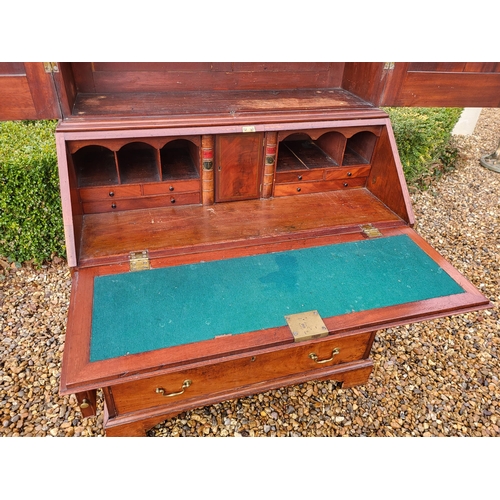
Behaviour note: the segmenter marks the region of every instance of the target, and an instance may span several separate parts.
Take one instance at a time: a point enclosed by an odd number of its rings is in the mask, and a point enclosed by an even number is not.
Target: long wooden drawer
[[[206,394],[196,398],[182,400],[174,399],[166,405],[140,410],[130,413],[116,414],[109,388],[104,388],[105,404],[105,411],[104,424],[107,436],[143,436],[146,431],[158,423],[168,418],[172,418],[182,412],[232,399],[238,398],[313,380],[328,380],[338,382],[338,388],[347,388],[367,383],[373,368],[373,362],[370,358],[361,360],[345,363],[298,374],[294,374],[222,392]]]
[[[373,339],[373,332],[363,333],[328,337],[320,341],[298,343],[261,353],[255,352],[227,361],[210,363],[191,369],[187,369],[136,381],[112,386],[111,391],[117,415],[169,404],[175,401],[202,397],[210,394],[222,392],[292,375],[309,373],[321,369],[367,358]],[[309,379],[314,378],[312,374]]]
[[[325,191],[338,190],[356,187],[363,187],[366,182],[366,177],[358,177],[356,178],[351,178],[343,180],[334,180],[316,181],[285,184],[276,184],[274,192],[274,196],[284,196],[301,194],[316,193]]]
[[[162,207],[174,204],[180,205],[189,204],[196,204],[200,203],[200,192],[192,193],[178,193],[170,195],[160,196],[154,196],[129,199],[110,200],[105,202],[95,202],[83,203],[83,210],[85,214],[110,212],[116,210],[134,210],[138,209]]]

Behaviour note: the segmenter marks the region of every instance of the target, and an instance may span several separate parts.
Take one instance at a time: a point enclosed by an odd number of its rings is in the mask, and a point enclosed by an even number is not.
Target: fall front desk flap
[[[245,257],[96,277],[94,284],[94,294],[90,362],[210,339],[227,334],[233,335],[286,325],[285,316],[317,309],[322,318],[463,293],[463,289],[437,264],[406,235],[388,237]]]

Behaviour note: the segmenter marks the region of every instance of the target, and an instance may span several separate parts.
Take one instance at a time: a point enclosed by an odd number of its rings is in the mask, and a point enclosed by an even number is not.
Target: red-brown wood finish
[[[89,355],[93,276],[127,271],[127,264],[110,267],[101,266],[84,269],[74,273],[72,296],[70,306],[65,358],[72,362],[63,362],[62,385],[69,392],[77,386],[87,389],[96,387],[110,379],[133,380],[145,372],[176,369],[187,363],[196,366],[197,362],[266,347],[272,349],[291,342],[292,338],[288,327],[216,339],[186,346],[173,347],[168,349],[97,362],[89,363]],[[323,319],[332,336],[363,332],[418,320],[434,318],[444,314],[488,307],[489,303],[476,289],[420,237],[409,228],[383,230],[383,235],[407,234],[432,258],[463,287],[466,293],[451,297],[446,297],[385,308],[379,310],[348,314],[337,318]],[[183,255],[151,262],[153,266],[175,265],[254,254],[259,252],[271,252],[278,248],[292,249],[307,246],[345,242],[364,238],[359,230],[356,234],[348,234],[291,242],[287,245],[273,245],[266,247],[257,247],[229,248],[223,253],[220,249],[195,255]],[[321,343],[326,340],[315,340],[311,344]]]
[[[341,77],[344,63],[331,63],[327,62],[311,63],[189,63],[101,63],[72,63],[76,85],[80,93],[92,93],[107,94],[115,92],[169,92],[201,90],[275,90],[305,88],[329,88],[340,87]]]
[[[199,398],[195,404],[201,407],[224,401],[229,400],[296,384],[309,380],[326,380],[333,381],[340,388],[347,388],[367,383],[373,368],[373,360],[365,359],[355,362],[324,368],[308,374],[294,375],[271,380],[258,384],[250,385],[233,390],[215,393]],[[111,413],[106,398],[105,416],[104,423],[107,436],[115,437],[124,436],[144,436],[145,432],[157,424],[193,407],[193,400],[175,402],[167,408],[161,407],[120,415]],[[114,403],[112,399],[111,408]]]
[[[494,107],[499,105],[500,62],[453,63],[361,62],[339,63],[86,63],[55,62],[55,71],[46,72],[44,63],[15,63],[0,63],[0,120],[21,119],[64,118],[72,121],[72,127],[88,127],[88,121],[95,122],[94,128],[121,126],[115,119],[126,117],[140,121],[148,117],[182,116],[200,119],[208,118],[205,124],[214,123],[214,114],[222,114],[216,108],[233,118],[247,120],[257,113],[264,119],[263,111],[278,110],[285,97],[288,117],[299,121],[301,116],[289,114],[294,109],[305,113],[334,108],[381,106],[443,106]],[[98,124],[97,117],[108,117]]]
[[[56,141],[68,263],[72,271],[72,287],[60,386],[61,394],[75,393],[85,417],[96,413],[96,389],[102,389],[105,402],[105,428],[107,435],[142,435],[155,424],[189,409],[310,380],[335,380],[342,388],[366,383],[374,366],[369,354],[378,329],[491,307],[489,301],[411,229],[414,217],[388,114],[373,105],[498,105],[499,63],[74,63],[66,62],[46,74],[43,63],[0,63],[0,119],[63,118],[57,128]],[[407,235],[463,288],[464,293],[322,319],[328,330],[327,337],[295,343],[289,327],[277,327],[99,361],[90,362],[94,277],[130,271],[129,252],[147,251],[152,269],[361,240],[369,237],[362,227],[367,224],[380,231],[382,236]],[[317,364],[310,356],[311,352],[326,363]]]
[[[307,373],[318,369],[359,360],[363,358],[372,335],[370,331],[359,334],[335,337],[317,344],[304,342],[292,344],[286,348],[254,351],[231,360],[204,364],[196,368],[181,370],[171,373],[111,386],[117,412],[122,414],[165,405],[170,400],[164,395],[155,390],[161,388],[168,394],[180,392],[184,381],[190,380],[191,384],[183,393],[170,399],[177,401],[199,397],[213,393],[223,392],[288,376],[292,373]],[[319,364],[312,359],[309,354],[316,354],[321,362],[333,359],[325,364]],[[334,350],[339,350],[338,355],[331,356]]]
[[[398,62],[394,63],[346,63],[343,74],[342,88],[378,106],[467,107],[500,107],[500,98],[498,90],[500,86],[500,66],[499,62],[451,63],[441,63]]]
[[[5,63],[0,63],[0,120],[50,119],[61,117],[58,98],[52,72],[46,73],[43,63]]]
[[[242,134],[227,134],[218,135],[216,139],[215,164],[215,201],[220,202],[225,202],[259,198],[261,190],[261,181],[263,173],[263,159],[264,133],[244,133]]]

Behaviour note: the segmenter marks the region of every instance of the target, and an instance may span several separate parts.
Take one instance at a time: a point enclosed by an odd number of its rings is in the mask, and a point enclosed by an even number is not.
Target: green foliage
[[[385,110],[390,116],[401,161],[407,182],[411,186],[416,186],[423,189],[429,184],[430,180],[449,170],[453,169],[458,156],[458,152],[451,141],[451,133],[462,112],[462,108],[386,108]]]
[[[61,257],[65,255],[63,227],[54,132],[57,121],[13,121],[0,123],[0,255],[17,262],[32,261],[38,265],[56,255]]]

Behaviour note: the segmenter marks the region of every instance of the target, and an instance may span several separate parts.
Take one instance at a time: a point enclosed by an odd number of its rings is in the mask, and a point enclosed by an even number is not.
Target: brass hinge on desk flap
[[[295,342],[314,339],[324,337],[328,335],[328,330],[317,310],[294,314],[285,316],[285,319],[292,333]]]
[[[144,250],[145,251],[134,252],[130,252],[129,257],[130,272],[150,269],[150,261],[148,251]]]
[[[381,237],[382,233],[375,227],[371,224],[368,224],[360,226],[362,231],[368,238],[372,238]]]
[[[58,73],[59,71],[59,69],[57,63],[53,62],[44,62],[44,68],[46,73]]]
[[[251,125],[252,126],[242,126],[242,132],[245,133],[251,133],[256,132],[256,130],[255,126]]]

